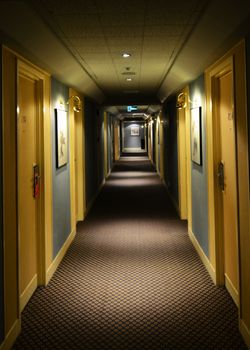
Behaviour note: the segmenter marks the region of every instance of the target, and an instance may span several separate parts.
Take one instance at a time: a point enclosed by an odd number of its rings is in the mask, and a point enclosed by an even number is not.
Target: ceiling
[[[172,1],[162,0],[101,0],[26,0],[22,1],[0,1],[0,39],[38,64],[63,82],[101,103],[108,106],[118,106],[116,114],[126,113],[125,105],[132,104],[142,105],[140,112],[146,114],[157,107],[171,94],[201,74],[206,67],[240,39],[248,29],[250,6],[250,0],[227,1],[207,0]],[[128,59],[122,57],[123,52],[127,52],[131,55]]]

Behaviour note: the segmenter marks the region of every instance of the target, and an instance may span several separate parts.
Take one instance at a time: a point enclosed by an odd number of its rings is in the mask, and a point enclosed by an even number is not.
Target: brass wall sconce
[[[182,109],[186,107],[187,105],[187,95],[185,93],[181,92],[177,97],[177,101],[176,106],[178,109]]]
[[[82,103],[80,98],[76,95],[71,95],[73,96],[70,96],[67,102],[68,105],[71,98],[73,101],[73,110],[76,112],[80,112],[82,109]]]

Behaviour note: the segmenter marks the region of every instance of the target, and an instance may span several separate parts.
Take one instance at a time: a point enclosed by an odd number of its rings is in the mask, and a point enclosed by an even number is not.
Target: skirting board
[[[70,234],[64,244],[60,250],[52,263],[48,269],[46,273],[46,285],[47,285],[58,267],[68,249],[73,240],[74,240],[76,233],[75,228]]]
[[[6,336],[3,342],[0,346],[0,350],[10,350],[12,347],[17,337],[21,331],[21,323],[20,319],[17,319],[12,327]]]
[[[226,288],[234,301],[237,307],[239,308],[239,296],[238,292],[235,288],[233,284],[227,275],[225,273],[225,284]]]
[[[167,191],[169,197],[175,209],[179,216],[180,218],[180,212],[179,207],[176,201],[170,193],[167,185],[164,179],[161,178],[161,180],[163,184]]]
[[[247,327],[243,320],[241,318],[240,321],[240,331],[244,339],[246,344],[248,347],[249,350],[250,348],[250,331]]]
[[[24,292],[20,295],[20,312],[22,312],[24,308],[33,294],[37,287],[38,283],[37,273],[30,282],[29,285],[25,288]]]
[[[96,199],[103,187],[105,183],[105,179],[104,178],[97,192],[94,196],[89,203],[86,208],[86,211],[84,215],[84,218],[86,218]]]
[[[210,276],[214,283],[215,285],[216,283],[216,277],[214,268],[204,252],[196,238],[193,232],[189,230],[188,232],[189,236],[190,239],[199,256],[201,260],[205,266]]]

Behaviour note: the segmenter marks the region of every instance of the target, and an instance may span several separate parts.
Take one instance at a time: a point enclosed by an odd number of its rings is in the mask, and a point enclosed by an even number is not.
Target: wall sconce
[[[176,108],[181,109],[185,108],[187,105],[187,100],[186,102],[187,96],[185,93],[181,92],[177,97],[177,99]]]
[[[76,95],[71,95],[73,96],[70,96],[67,102],[68,105],[71,98],[73,101],[73,110],[76,112],[80,112],[82,109],[81,103],[81,99]]]

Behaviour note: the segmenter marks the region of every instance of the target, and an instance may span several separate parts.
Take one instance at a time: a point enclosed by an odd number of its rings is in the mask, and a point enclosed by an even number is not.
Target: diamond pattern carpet
[[[214,285],[199,258],[188,237],[186,223],[178,219],[160,179],[149,162],[142,158],[125,159],[116,164],[96,202],[85,221],[78,225],[76,238],[52,279],[47,287],[39,287],[24,310],[22,316],[22,331],[12,349],[64,349],[109,350],[166,349],[177,350],[228,349],[232,350],[247,349],[238,330],[237,308],[225,289]]]

